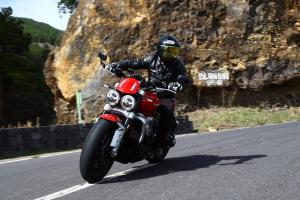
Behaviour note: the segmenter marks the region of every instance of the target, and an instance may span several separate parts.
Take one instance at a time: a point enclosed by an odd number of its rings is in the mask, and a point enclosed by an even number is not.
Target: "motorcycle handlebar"
[[[156,90],[159,90],[171,92],[175,94],[176,94],[176,92],[172,90],[165,88],[160,88],[156,87]]]
[[[155,90],[167,91],[172,93],[176,94],[176,92],[172,90],[165,88],[155,87]],[[117,75],[113,73],[105,68],[105,64],[101,59],[101,64],[103,68],[103,70],[107,72],[112,75]],[[130,74],[129,78],[130,77],[135,77],[136,75],[134,72],[134,71],[127,69],[126,72],[127,70]],[[126,77],[126,76],[122,71],[122,76]]]
[[[115,74],[110,71],[106,69],[106,64],[102,61],[105,61],[107,59],[107,55],[105,53],[101,52],[99,52],[98,57],[100,58],[100,62],[102,66],[103,69],[107,72],[113,75],[117,75]],[[129,76],[134,76],[135,74],[133,73],[135,72],[129,69],[127,69],[123,71],[126,71],[131,75]],[[126,74],[122,73],[124,72],[122,71],[121,70],[121,75],[125,77],[126,77]]]
[[[117,75],[115,74],[110,71],[106,69],[105,68],[104,66],[103,69],[103,70],[107,72],[112,75]]]
[[[176,94],[178,94],[174,91],[166,88],[155,87],[155,90],[166,91]],[[103,70],[113,75],[115,75],[115,74],[104,68],[103,69]]]

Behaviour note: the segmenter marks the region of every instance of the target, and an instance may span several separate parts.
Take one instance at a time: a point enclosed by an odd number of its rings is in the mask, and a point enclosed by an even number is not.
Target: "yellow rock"
[[[212,60],[208,62],[205,63],[208,64],[210,66],[218,65],[218,64],[217,60]]]
[[[210,132],[216,132],[218,130],[212,127],[210,127],[206,129]]]
[[[240,59],[231,59],[230,62],[231,64],[236,65],[238,64],[239,60]]]
[[[245,62],[241,61],[239,61],[237,67],[239,69],[246,69],[246,65]]]
[[[271,30],[273,26],[273,20],[260,17],[264,15],[264,10],[270,10],[270,18],[275,13],[273,7],[278,3],[268,4],[262,4],[262,9],[257,9],[257,18],[253,18],[253,29],[259,29],[260,24],[264,24],[266,29],[259,34],[255,33],[249,35],[246,41],[244,27],[250,15],[250,8],[247,0],[220,0],[213,9],[208,6],[211,0],[198,1],[194,0],[190,1],[184,0],[177,3],[168,3],[164,0],[155,0],[151,1],[139,0],[135,1],[129,0],[116,1],[108,0],[80,0],[75,12],[71,17],[67,28],[64,34],[59,47],[52,53],[47,62],[45,69],[45,75],[47,79],[47,83],[55,94],[55,107],[60,123],[64,113],[60,114],[59,104],[67,109],[71,118],[74,113],[71,107],[58,101],[69,101],[70,105],[74,104],[74,95],[76,91],[84,89],[94,77],[99,67],[98,51],[106,51],[112,61],[119,61],[132,58],[141,58],[155,50],[155,44],[161,34],[169,34],[175,36],[182,44],[182,50],[180,56],[189,67],[189,74],[195,86],[198,82],[198,70],[213,67],[217,68],[221,67],[236,70],[244,70],[247,66],[246,61],[255,64],[263,64],[265,60],[276,56],[281,59],[291,58],[286,55],[297,55],[298,49],[296,45],[289,49],[286,46],[286,42],[296,30],[300,31],[300,21],[293,24],[284,23],[285,32],[276,34]],[[284,18],[299,19],[299,3],[294,0],[295,3],[283,8],[282,13]],[[214,19],[218,20],[218,34],[210,30]],[[198,11],[204,10],[206,15],[199,20]],[[292,61],[300,62],[299,57]],[[198,65],[194,61],[201,61]],[[259,58],[252,56],[258,54]],[[286,0],[291,4],[292,0]]]
[[[256,64],[259,66],[262,66],[266,63],[267,59],[266,57],[260,57],[256,60]]]
[[[246,63],[243,61],[239,59],[233,59],[229,61],[231,62],[230,63],[234,66],[233,69],[235,70],[239,70],[247,68],[246,67]]]

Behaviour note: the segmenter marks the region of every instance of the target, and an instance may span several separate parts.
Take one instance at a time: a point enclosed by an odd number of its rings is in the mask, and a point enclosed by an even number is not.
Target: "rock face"
[[[193,0],[147,0],[80,0],[75,14],[71,17],[60,47],[49,56],[45,71],[48,83],[56,97],[56,110],[59,123],[75,122],[75,94],[76,90],[82,90],[84,95],[86,119],[87,121],[101,109],[99,97],[103,97],[105,90],[98,87],[110,78],[99,71],[97,54],[99,50],[107,52],[111,61],[117,61],[127,58],[142,57],[149,52],[155,49],[155,44],[161,34],[171,34],[178,38],[182,45],[181,55],[185,63],[193,84],[185,93],[194,94],[190,99],[189,105],[258,105],[262,104],[269,105],[279,104],[300,105],[299,87],[293,87],[299,85],[300,67],[300,0],[205,0],[201,1]],[[206,88],[198,80],[198,72],[208,69],[220,69],[228,71],[230,75],[229,84],[224,88]],[[285,91],[278,91],[282,96],[281,100],[269,96],[278,94],[270,92],[280,84],[284,84],[287,87],[294,86]],[[183,106],[183,110],[191,109],[192,107]],[[254,95],[254,99],[249,100],[249,95]],[[247,94],[248,98],[243,97]]]

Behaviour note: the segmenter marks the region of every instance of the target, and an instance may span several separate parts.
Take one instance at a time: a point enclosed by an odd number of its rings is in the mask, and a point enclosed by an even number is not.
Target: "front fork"
[[[107,103],[104,108],[104,112],[98,117],[112,122],[117,124],[118,126],[114,134],[110,145],[112,149],[111,153],[112,157],[116,157],[117,155],[118,150],[120,146],[126,131],[127,130],[129,129],[130,123],[133,118],[140,120],[143,124],[140,140],[139,138],[139,144],[141,144],[147,131],[147,124],[145,119],[141,116],[137,116],[132,112],[126,112],[117,108],[112,108]],[[122,115],[126,117],[124,124],[121,123],[121,121],[118,116],[106,111],[110,111],[112,110],[122,113]]]
[[[118,128],[115,132],[110,145],[112,147],[112,151],[111,152],[112,157],[116,157],[117,155],[118,150],[120,146],[122,140],[125,134],[125,133],[129,126],[129,119],[127,118],[124,124],[124,125],[119,121],[118,123],[117,121]]]

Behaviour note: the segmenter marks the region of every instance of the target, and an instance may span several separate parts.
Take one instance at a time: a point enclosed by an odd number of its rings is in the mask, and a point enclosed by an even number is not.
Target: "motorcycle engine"
[[[155,136],[157,131],[158,125],[158,119],[153,117],[147,117],[146,119],[147,123],[146,128],[146,134],[147,138],[149,136]]]

